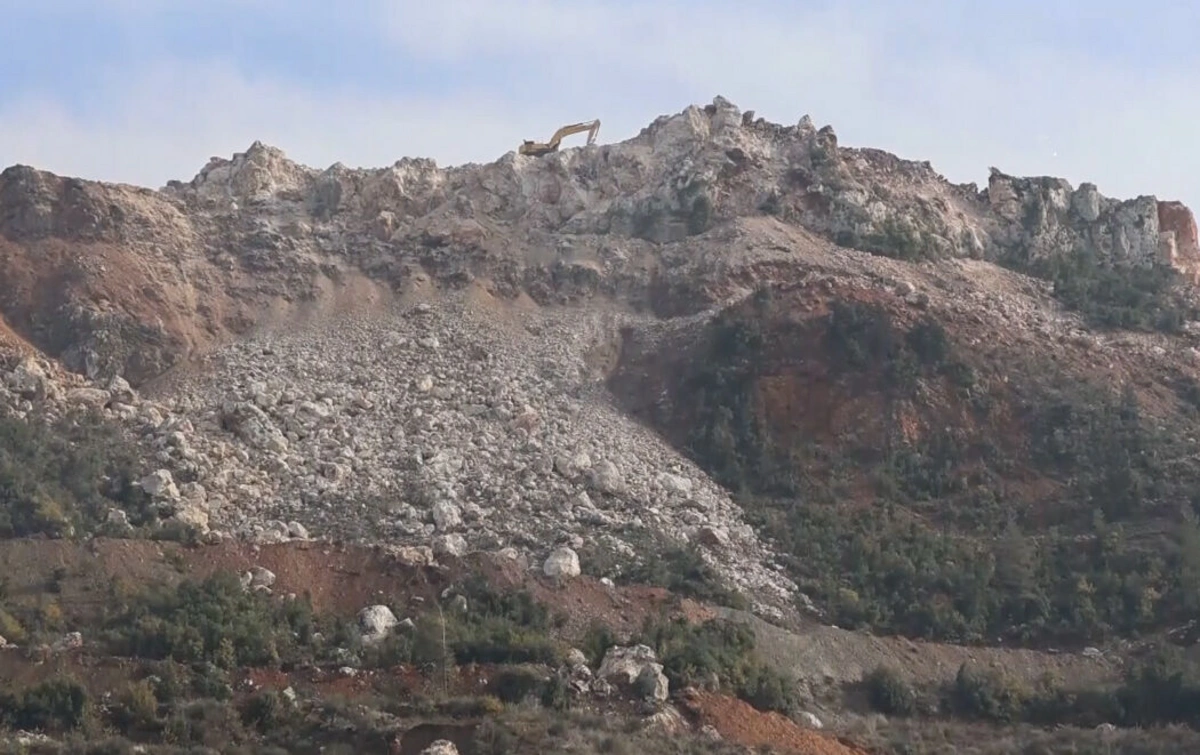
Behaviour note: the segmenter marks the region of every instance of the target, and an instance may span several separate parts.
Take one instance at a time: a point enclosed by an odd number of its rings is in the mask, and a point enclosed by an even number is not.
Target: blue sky
[[[985,182],[989,165],[1017,174],[1048,174],[1097,183],[1110,196],[1153,194],[1200,206],[1200,154],[1193,127],[1200,119],[1200,48],[1191,37],[1200,25],[1200,4],[1147,0],[1135,6],[1108,0],[1011,0],[1001,4],[959,0],[740,0],[643,0],[342,0],[341,4],[292,0],[0,0],[0,165],[27,163],[65,174],[153,186],[193,176],[211,155],[230,155],[260,138],[307,165],[384,166],[403,156],[429,156],[444,164],[495,160],[525,138],[542,138],[562,123],[600,117],[602,142],[630,137],[656,117],[721,95],[776,122],[793,123],[805,114],[835,127],[843,144],[886,148],[908,158],[929,160],[952,180]]]

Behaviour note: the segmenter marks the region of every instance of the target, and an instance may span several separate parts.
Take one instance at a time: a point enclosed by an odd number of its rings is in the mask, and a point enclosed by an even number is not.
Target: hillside
[[[145,743],[205,743],[179,733],[195,705],[244,696],[238,677],[302,693],[306,742],[277,739],[290,714],[242,708],[234,745],[302,751],[321,746],[379,747],[411,726],[469,720],[453,739],[462,752],[480,748],[478,726],[505,726],[531,748],[565,747],[562,736],[605,737],[577,717],[603,712],[737,745],[839,753],[904,743],[923,753],[991,739],[1051,746],[1034,726],[1065,725],[1080,741],[1118,737],[1135,753],[1192,741],[1190,696],[1200,694],[1179,647],[1191,641],[1200,584],[1200,529],[1196,521],[1200,243],[1190,209],[1158,198],[1108,199],[1092,185],[992,171],[987,188],[949,183],[928,164],[839,145],[832,127],[770,124],[720,98],[657,120],[628,141],[450,168],[407,157],[384,169],[306,168],[262,143],[158,190],[85,181],[17,165],[0,172],[0,428],[0,558],[11,576],[0,592],[1,659],[18,684],[0,724],[49,732],[104,731]],[[196,683],[127,726],[108,702],[65,727],[27,714],[48,651],[91,700],[180,662]],[[562,674],[597,673],[609,645],[639,641],[659,654],[672,693],[641,695],[554,692]],[[449,684],[448,641],[456,670],[506,674],[532,663],[546,721],[475,686]],[[344,741],[329,706],[337,676],[375,680],[355,692],[377,740]],[[177,579],[232,618],[239,633],[188,635],[171,590]],[[374,605],[413,619],[407,631],[386,626],[386,653],[364,650],[359,611]],[[1182,673],[1169,704],[1143,705],[1174,669]],[[448,623],[458,638],[421,645],[427,622]],[[1159,737],[1123,729],[1150,722],[1180,725]],[[444,706],[466,694],[482,705],[456,715]],[[53,648],[70,631],[82,632],[82,647]],[[571,647],[587,649],[590,666],[564,660]],[[204,689],[219,666],[225,697]],[[833,733],[811,730],[813,712]]]

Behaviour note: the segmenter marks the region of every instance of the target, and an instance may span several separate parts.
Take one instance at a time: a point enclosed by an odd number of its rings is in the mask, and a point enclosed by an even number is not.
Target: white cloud
[[[25,162],[66,174],[158,186],[171,178],[189,179],[213,154],[229,155],[259,138],[307,164],[385,165],[404,155],[427,155],[444,164],[495,159],[525,138],[543,138],[561,123],[600,117],[602,142],[630,137],[659,115],[709,101],[717,93],[772,120],[792,124],[807,112],[820,124],[833,123],[844,144],[885,148],[912,159],[928,159],[951,180],[984,182],[990,165],[1018,174],[1048,174],[1097,183],[1110,196],[1150,193],[1200,204],[1200,152],[1192,148],[1191,125],[1200,118],[1199,71],[1189,68],[1151,80],[1099,63],[1100,49],[1086,56],[1077,51],[1014,47],[1006,58],[986,69],[964,52],[973,30],[946,28],[938,48],[911,45],[899,56],[895,44],[912,24],[885,10],[772,10],[761,3],[715,5],[674,0],[653,3],[528,0],[468,0],[434,3],[368,1],[362,29],[388,35],[399,54],[420,58],[453,83],[440,96],[371,95],[362,80],[347,81],[345,91],[331,93],[248,74],[232,62],[167,60],[150,70],[111,70],[102,86],[103,112],[80,117],[50,98],[0,104],[0,163]],[[165,5],[153,0],[107,0],[131,16]],[[924,14],[922,30],[939,21],[935,14]]]

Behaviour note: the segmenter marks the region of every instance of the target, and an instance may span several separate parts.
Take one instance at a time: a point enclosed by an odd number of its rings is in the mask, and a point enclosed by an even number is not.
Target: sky
[[[600,143],[629,139],[655,118],[721,96],[776,123],[793,124],[808,113],[818,126],[831,124],[843,145],[884,148],[908,159],[927,160],[952,181],[985,183],[991,166],[1016,175],[1052,175],[1094,183],[1108,196],[1180,199],[1200,211],[1200,150],[1193,132],[1200,121],[1200,3],[1102,0],[1008,0],[1002,3],[934,0],[447,0],[0,0],[0,167],[21,163],[68,175],[156,187],[193,177],[212,156],[228,157],[260,139],[306,165],[386,166],[405,156],[433,157],[441,165],[494,161],[526,139],[543,140],[564,123],[601,118]]]

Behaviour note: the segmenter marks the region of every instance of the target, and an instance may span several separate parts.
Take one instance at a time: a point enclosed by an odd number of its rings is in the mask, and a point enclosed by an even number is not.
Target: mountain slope
[[[768,124],[722,100],[657,120],[629,141],[448,168],[410,157],[382,170],[308,169],[262,143],[156,191],[64,178],[19,165],[0,172],[0,400],[7,426],[0,468],[6,535],[107,535],[275,543],[325,538],[383,544],[427,565],[486,550],[567,584],[576,571],[621,583],[654,583],[704,602],[743,605],[772,622],[805,632],[817,621],[888,634],[965,643],[1081,648],[1160,635],[1195,619],[1200,558],[1195,441],[1200,392],[1196,288],[1200,249],[1190,210],[1150,196],[1121,201],[1049,177],[1017,178],[993,169],[986,189],[949,183],[929,166],[875,150],[841,148],[831,127]],[[849,686],[876,650],[837,634],[864,662],[825,676]],[[1022,668],[1051,660],[1032,652]]]

